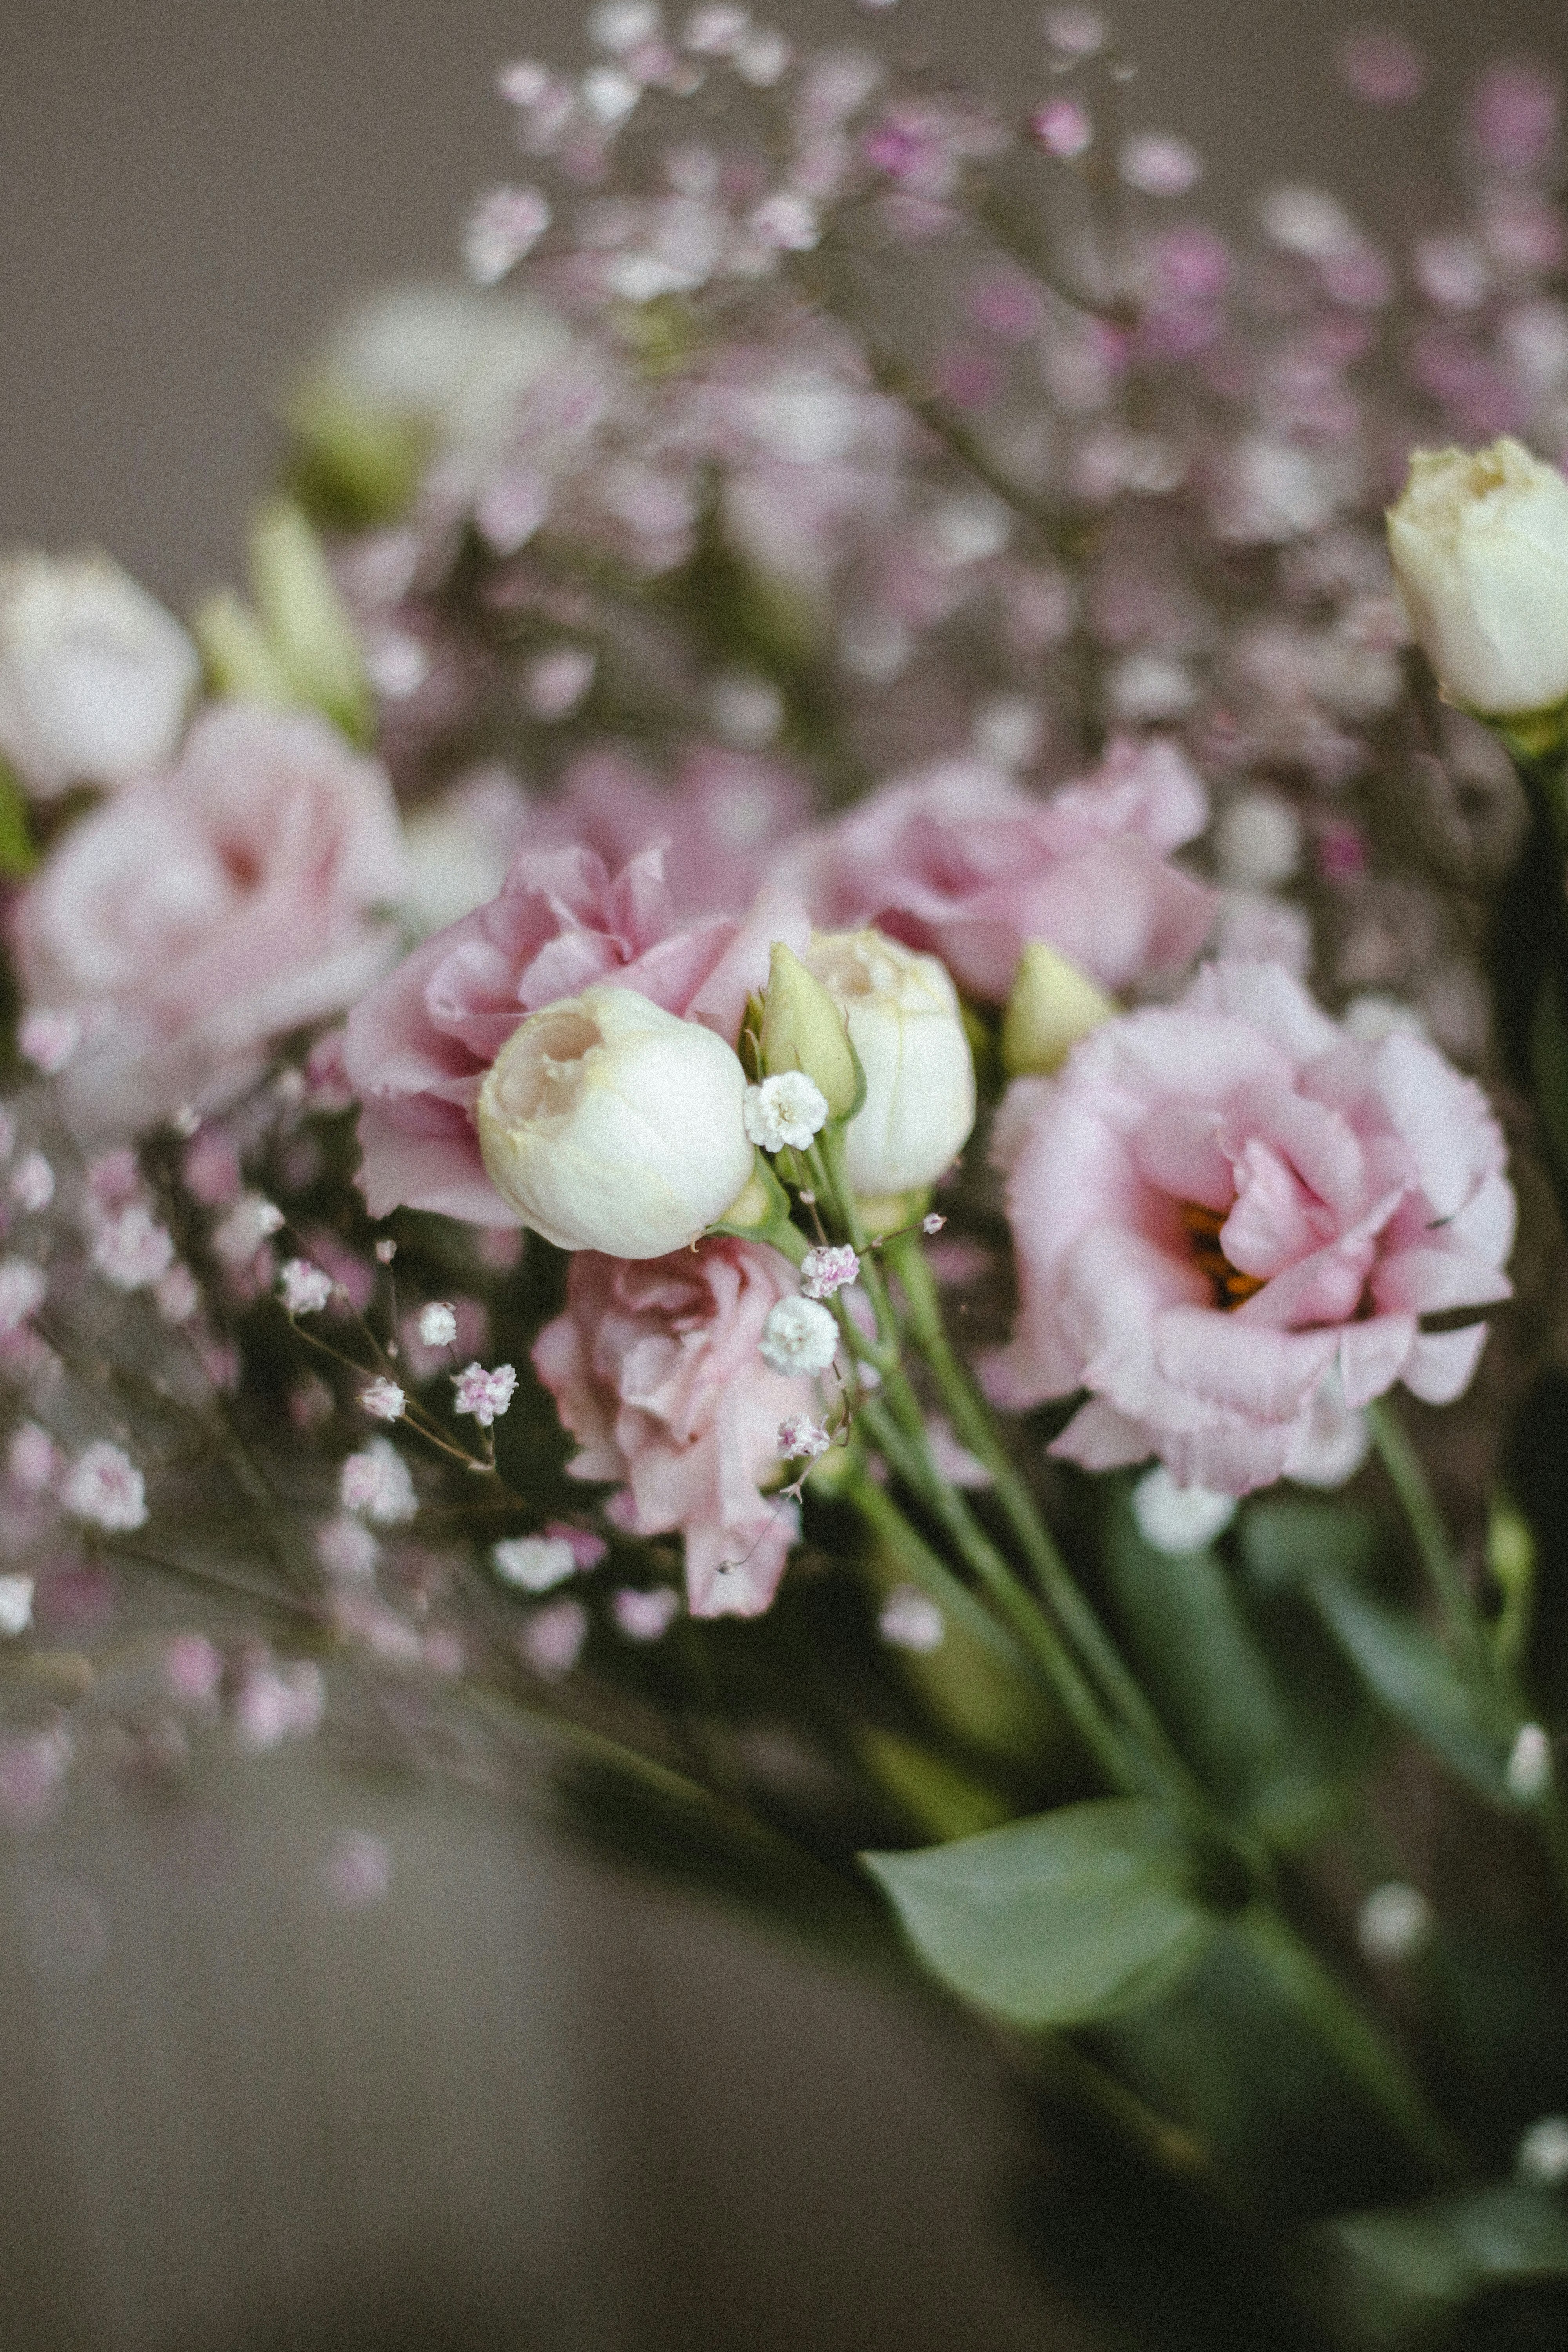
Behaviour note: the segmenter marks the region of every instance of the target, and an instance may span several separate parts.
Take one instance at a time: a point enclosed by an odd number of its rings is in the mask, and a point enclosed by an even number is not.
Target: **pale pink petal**
[[[1409,1358],[1416,1329],[1414,1318],[1406,1314],[1384,1314],[1346,1326],[1340,1341],[1339,1370],[1344,1402],[1349,1409],[1357,1409],[1385,1391],[1400,1375]]]
[[[1457,1330],[1434,1334],[1417,1333],[1402,1371],[1404,1386],[1424,1402],[1436,1406],[1450,1403],[1465,1392],[1472,1379],[1488,1335],[1484,1322]]]

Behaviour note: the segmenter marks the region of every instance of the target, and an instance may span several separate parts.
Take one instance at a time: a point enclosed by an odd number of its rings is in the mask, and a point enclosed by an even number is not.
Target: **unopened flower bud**
[[[1389,548],[1411,623],[1434,671],[1454,699],[1489,718],[1510,718],[1552,710],[1568,700],[1568,483],[1556,467],[1535,458],[1519,441],[1505,436],[1479,453],[1454,448],[1414,453],[1406,490],[1387,516]]]
[[[327,714],[356,738],[365,732],[368,701],[362,651],[318,537],[301,510],[288,500],[270,500],[258,513],[251,535],[251,565],[257,602],[266,633],[303,701]]]
[[[1046,942],[1035,940],[1025,947],[1005,1012],[1001,1038],[1002,1061],[1008,1076],[1050,1075],[1059,1068],[1079,1039],[1114,1016],[1118,1006],[1079,968]]]
[[[712,1032],[669,1013],[631,990],[601,985],[551,1004],[526,1020],[507,1042],[481,1085],[478,1108],[479,1139],[489,1179],[517,1218],[564,1250],[594,1249],[622,1259],[647,1260],[685,1246],[724,1214],[753,1174],[753,1155],[742,1118],[745,1075],[731,1047]]]
[[[120,567],[102,555],[61,559],[23,554],[0,566],[0,751],[36,795],[55,795],[75,782],[115,785],[162,764],[177,747],[200,673],[195,649],[179,623]]]
[[[770,1076],[801,1072],[813,1081],[826,1103],[828,1117],[842,1118],[853,1109],[860,1090],[843,1013],[816,977],[784,943],[773,943],[769,982],[764,1002],[761,1043],[763,1068]]]
[[[810,970],[844,1021],[865,1076],[866,1101],[845,1132],[847,1175],[856,1194],[877,1199],[926,1186],[943,1174],[965,1142],[974,1121],[976,1104],[973,1061],[953,983],[938,959],[912,951],[873,929],[816,935],[809,950]]]

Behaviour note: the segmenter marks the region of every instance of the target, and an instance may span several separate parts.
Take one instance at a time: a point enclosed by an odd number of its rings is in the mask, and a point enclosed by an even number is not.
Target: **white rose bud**
[[[21,554],[0,566],[0,750],[32,793],[49,797],[78,782],[113,786],[164,762],[177,747],[201,669],[195,648],[179,623],[118,565],[97,554],[61,560]]]
[[[973,1061],[952,981],[938,959],[912,951],[873,929],[816,935],[806,959],[807,968],[847,1017],[848,1032],[865,1074],[867,1099],[845,1134],[848,1178],[856,1193],[867,1199],[899,1194],[932,1183],[951,1165],[973,1127],[976,1107]]]
[[[711,1031],[670,1013],[632,990],[602,985],[549,1005],[525,1021],[502,1049],[482,1083],[478,1106],[478,1135],[489,1180],[521,1221],[564,1250],[593,1249],[630,1261],[654,1258],[689,1244],[730,1207],[752,1176],[753,1154],[742,1120],[745,1073],[731,1048]]]
[[[1412,625],[1436,674],[1453,699],[1487,717],[1512,717],[1550,710],[1568,700],[1568,481],[1555,467],[1538,460],[1518,441],[1505,436],[1485,451],[1442,450],[1414,453],[1406,491],[1387,515],[1389,547]]]

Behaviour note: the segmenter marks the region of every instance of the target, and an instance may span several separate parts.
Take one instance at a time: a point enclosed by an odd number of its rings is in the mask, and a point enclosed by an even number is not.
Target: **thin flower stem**
[[[1377,1454],[1402,1510],[1460,1662],[1488,1713],[1500,1724],[1510,1713],[1500,1685],[1497,1666],[1473,1596],[1465,1580],[1442,1510],[1419,1453],[1392,1405],[1380,1399],[1366,1408]]]

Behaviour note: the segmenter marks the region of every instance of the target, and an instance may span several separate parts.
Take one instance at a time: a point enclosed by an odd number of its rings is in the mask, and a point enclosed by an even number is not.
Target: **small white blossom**
[[[393,1875],[393,1853],[385,1839],[365,1832],[345,1830],[335,1838],[321,1865],[321,1881],[329,1900],[341,1911],[354,1912],[376,1906],[387,1897]]]
[[[1172,134],[1145,131],[1132,135],[1123,142],[1118,154],[1118,173],[1127,184],[1152,196],[1169,199],[1185,194],[1203,175],[1203,158],[1188,142]]]
[[[921,1222],[921,1234],[929,1237],[933,1237],[941,1233],[947,1222],[946,1217],[941,1213],[932,1212],[924,1216]]]
[[[751,30],[751,10],[728,0],[710,0],[710,4],[694,8],[685,21],[679,37],[684,47],[696,54],[728,58],[738,52]]]
[[[822,1301],[858,1281],[861,1263],[853,1248],[845,1244],[817,1246],[808,1251],[801,1264],[802,1293],[809,1299]]]
[[[746,1136],[752,1143],[771,1153],[784,1148],[806,1149],[828,1119],[828,1105],[819,1087],[803,1072],[788,1072],[768,1077],[745,1090],[742,1110]]]
[[[390,1441],[377,1438],[367,1448],[344,1459],[340,1475],[340,1498],[345,1509],[358,1513],[374,1524],[387,1526],[405,1523],[416,1516],[417,1501],[409,1468]]]
[[[597,666],[595,654],[589,648],[564,645],[548,649],[528,665],[523,680],[523,700],[531,716],[544,723],[559,723],[576,715],[592,687]]]
[[[450,1345],[456,1339],[458,1328],[456,1313],[451,1304],[437,1302],[426,1305],[419,1313],[417,1328],[420,1339],[426,1347],[437,1348]]]
[[[497,285],[535,246],[550,226],[552,212],[548,201],[537,187],[501,187],[493,188],[481,196],[468,217],[462,238],[463,257],[469,275],[480,286]]]
[[[576,1600],[564,1599],[533,1613],[520,1637],[520,1648],[527,1663],[543,1677],[553,1680],[567,1675],[576,1665],[589,1633],[588,1612]]]
[[[877,1618],[877,1631],[881,1640],[889,1645],[923,1655],[934,1652],[945,1639],[945,1619],[937,1605],[915,1585],[900,1584],[892,1588],[885,1598]]]
[[[89,1444],[70,1466],[62,1490],[65,1506],[74,1516],[113,1532],[132,1532],[145,1525],[148,1516],[143,1476],[121,1449],[105,1440]]]
[[[1237,1498],[1200,1487],[1178,1486],[1163,1464],[1147,1473],[1131,1493],[1132,1512],[1143,1540],[1155,1549],[1173,1557],[1201,1550],[1229,1527],[1237,1516]]]
[[[837,1349],[838,1331],[834,1317],[824,1305],[805,1297],[792,1297],[778,1301],[767,1315],[758,1351],[771,1369],[784,1376],[816,1377],[827,1370]]]
[[[1539,2119],[1524,2133],[1516,2150],[1515,2164],[1519,2179],[1532,2186],[1554,2189],[1568,2183],[1568,2117],[1550,2116]]]
[[[36,1580],[26,1574],[0,1574],[0,1637],[16,1638],[28,1630],[32,1623]]]
[[[16,1428],[7,1454],[7,1475],[14,1485],[25,1493],[39,1494],[56,1486],[63,1467],[63,1457],[52,1436],[37,1423],[26,1419]]]
[[[374,1246],[374,1255],[378,1262],[384,1265],[390,1265],[396,1256],[397,1245],[395,1240],[388,1238],[384,1238],[377,1241]]]
[[[796,1414],[787,1418],[779,1424],[776,1441],[778,1454],[784,1460],[817,1460],[829,1450],[831,1439],[826,1428],[805,1414]]]
[[[277,1205],[258,1192],[243,1192],[213,1232],[213,1250],[223,1264],[237,1270],[248,1266],[268,1239],[281,1228],[284,1219]]]
[[[780,251],[810,251],[821,242],[821,220],[816,205],[795,190],[778,190],[754,208],[748,225],[761,245]]]
[[[175,1258],[172,1236],[142,1202],[133,1202],[99,1223],[92,1250],[92,1263],[110,1285],[127,1293],[153,1285],[168,1273]]]
[[[333,1291],[331,1278],[321,1270],[306,1260],[298,1258],[288,1261],[279,1278],[279,1288],[286,1310],[291,1315],[320,1312],[329,1305]]]
[[[379,1553],[376,1538],[362,1522],[343,1512],[317,1529],[314,1547],[321,1565],[330,1576],[352,1582],[363,1582],[373,1577]]]
[[[389,1423],[397,1421],[404,1413],[406,1401],[405,1390],[395,1381],[385,1376],[378,1378],[361,1392],[359,1402],[363,1409],[374,1418]]]
[[[43,1303],[47,1288],[47,1278],[42,1270],[30,1261],[13,1256],[0,1260],[0,1333],[14,1331],[26,1322]]]
[[[270,1751],[288,1738],[309,1738],[320,1726],[325,1706],[325,1685],[320,1668],[309,1661],[280,1666],[261,1664],[247,1674],[236,1697],[234,1723],[236,1743],[246,1754],[258,1755]]]
[[[580,87],[584,108],[595,121],[608,129],[626,121],[636,108],[642,94],[640,84],[618,67],[609,65],[593,68],[582,77]]]
[[[33,1006],[23,1014],[17,1029],[17,1044],[24,1056],[46,1076],[56,1076],[66,1067],[82,1041],[83,1024],[79,1015],[68,1008]]]
[[[668,1633],[680,1612],[680,1597],[672,1587],[661,1586],[647,1590],[626,1587],[618,1589],[611,1595],[610,1607],[616,1624],[625,1637],[636,1643],[647,1644],[658,1641]]]
[[[601,0],[587,15],[587,34],[597,45],[619,56],[634,51],[658,37],[663,27],[662,13],[655,0]]]
[[[1510,1753],[1506,1770],[1506,1782],[1510,1792],[1521,1805],[1534,1802],[1547,1792],[1552,1779],[1552,1744],[1544,1729],[1538,1724],[1529,1722],[1521,1727]]]
[[[153,1286],[153,1298],[159,1313],[167,1323],[176,1327],[190,1321],[200,1307],[200,1292],[195,1277],[188,1266],[177,1261]]]
[[[40,1152],[32,1151],[18,1161],[10,1178],[9,1190],[19,1213],[26,1215],[39,1213],[49,1206],[55,1196],[56,1178],[48,1160]]]
[[[455,1409],[460,1414],[472,1415],[480,1425],[488,1428],[509,1410],[517,1388],[519,1377],[513,1366],[507,1362],[489,1371],[475,1361],[454,1376],[456,1391]]]
[[[1363,1905],[1356,1919],[1356,1940],[1364,1957],[1373,1962],[1402,1962],[1415,1958],[1429,1946],[1436,1932],[1436,1916],[1429,1900],[1419,1889],[1404,1882],[1389,1881],[1374,1888]]]
[[[577,1564],[572,1545],[563,1538],[539,1535],[504,1539],[492,1547],[491,1562],[498,1577],[511,1587],[540,1595],[562,1584],[575,1573]]]

